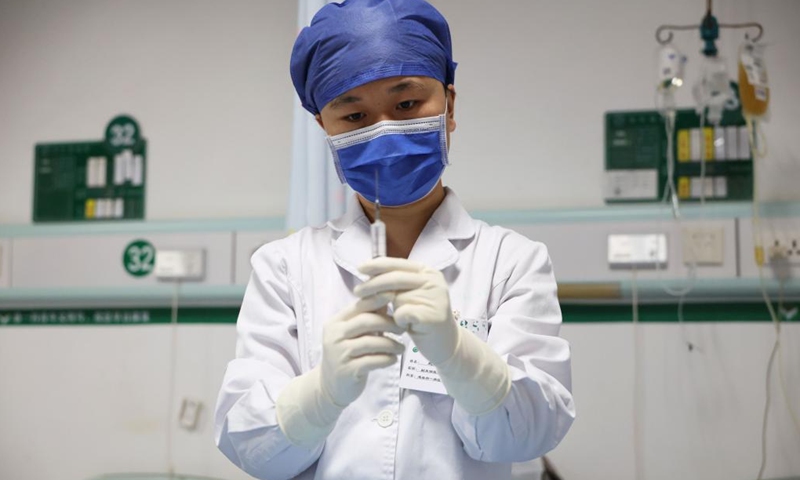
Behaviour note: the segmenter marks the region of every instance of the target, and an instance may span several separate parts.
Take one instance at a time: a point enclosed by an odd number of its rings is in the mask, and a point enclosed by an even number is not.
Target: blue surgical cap
[[[329,102],[347,91],[375,80],[396,76],[425,76],[434,78],[446,85],[453,83],[456,64],[452,59],[452,48],[449,27],[444,17],[431,5],[423,0],[346,0],[341,3],[332,3],[323,7],[300,33],[293,48],[290,67],[292,80],[304,108],[316,115]]]

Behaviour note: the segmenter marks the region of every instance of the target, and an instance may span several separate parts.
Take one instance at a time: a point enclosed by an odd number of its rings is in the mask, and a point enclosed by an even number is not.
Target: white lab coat
[[[356,268],[371,257],[369,222],[354,196],[345,215],[321,228],[305,228],[289,237],[264,245],[251,257],[253,271],[238,318],[236,358],[229,363],[215,410],[215,439],[221,451],[243,470],[260,479],[426,479],[503,480],[511,477],[511,463],[535,459],[557,446],[575,419],[571,382],[569,343],[558,337],[561,320],[555,282],[546,247],[512,231],[472,219],[450,189],[421,234],[408,258],[442,270],[448,282],[452,307],[464,319],[490,319],[488,343],[509,365],[512,377],[511,392],[499,408],[481,417],[467,415],[449,396],[398,388],[401,364],[371,372],[364,393],[344,411],[327,440],[312,450],[292,445],[277,424],[275,401],[291,379],[313,368],[320,361],[322,324],[354,300],[353,287],[366,279]]]

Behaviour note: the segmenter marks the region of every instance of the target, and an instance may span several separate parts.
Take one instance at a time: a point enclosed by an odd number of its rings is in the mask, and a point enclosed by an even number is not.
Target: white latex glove
[[[511,387],[510,373],[506,364],[488,345],[469,332],[457,326],[452,314],[447,283],[441,272],[421,264],[401,258],[379,257],[360,265],[359,270],[373,278],[353,289],[356,296],[366,298],[386,292],[394,292],[394,320],[398,326],[407,330],[417,348],[437,369],[447,391],[464,410],[473,415],[482,415],[493,410],[503,402]]]
[[[447,283],[441,272],[421,264],[404,259],[388,257],[378,257],[360,266],[358,270],[374,278],[355,287],[354,292],[358,297],[367,297],[386,292],[394,293],[394,308],[393,317],[396,324],[409,334],[420,351],[432,364],[437,365],[450,358],[455,351],[458,338],[459,328],[453,318]]]
[[[393,296],[384,294],[362,298],[339,313],[323,326],[323,343],[321,364],[305,374],[295,377],[279,395],[276,404],[279,425],[288,438],[297,445],[314,446],[328,436],[343,409],[355,400],[363,392],[369,371],[393,365],[404,350],[403,344],[383,335],[384,332],[403,333],[401,329],[385,313],[385,307],[391,300]]]

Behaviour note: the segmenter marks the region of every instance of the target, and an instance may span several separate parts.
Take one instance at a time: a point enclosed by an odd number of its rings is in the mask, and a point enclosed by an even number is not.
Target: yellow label
[[[713,127],[704,127],[704,138],[705,152],[704,157],[706,161],[713,161],[715,158],[714,133]]]
[[[755,249],[755,259],[757,266],[763,266],[764,264],[764,251],[763,247],[759,246],[758,245]]]
[[[87,199],[85,203],[85,218],[90,219],[90,218],[94,218],[95,208],[95,203],[96,203],[94,199]]]
[[[678,182],[678,197],[682,199],[689,198],[691,194],[690,181],[690,177],[679,177]]]
[[[690,133],[688,129],[683,129],[678,131],[677,140],[677,160],[680,162],[688,162],[690,159]]]

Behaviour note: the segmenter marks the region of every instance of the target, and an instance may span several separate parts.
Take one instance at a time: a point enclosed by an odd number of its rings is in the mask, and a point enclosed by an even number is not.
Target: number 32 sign
[[[156,251],[153,245],[146,240],[140,239],[128,244],[123,253],[123,265],[126,271],[131,275],[137,277],[143,277],[148,275],[153,271]]]

